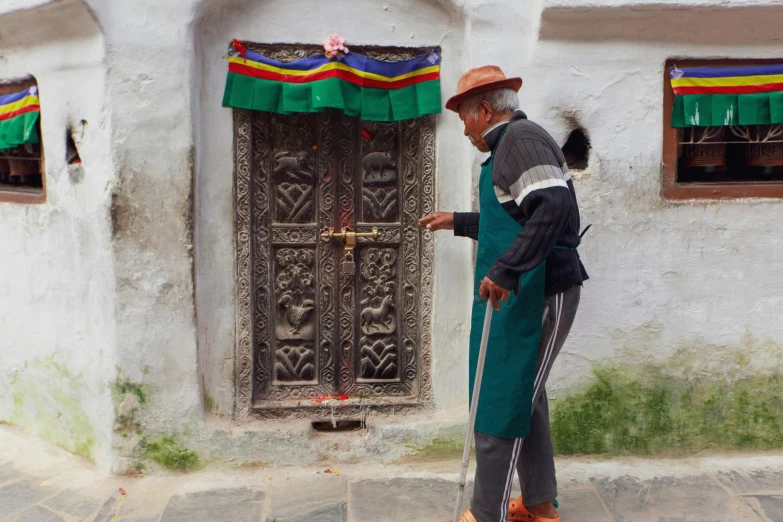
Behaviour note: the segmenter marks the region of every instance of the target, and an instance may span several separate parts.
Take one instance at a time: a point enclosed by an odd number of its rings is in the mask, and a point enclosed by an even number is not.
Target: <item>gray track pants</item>
[[[477,468],[471,510],[478,522],[506,522],[515,468],[519,476],[525,505],[534,505],[557,498],[557,487],[547,399],[545,385],[553,363],[565,342],[574,320],[580,299],[581,286],[574,286],[565,292],[546,298],[541,343],[539,349],[538,369],[535,382],[530,433],[528,439],[506,439],[496,437],[476,431],[475,436]]]

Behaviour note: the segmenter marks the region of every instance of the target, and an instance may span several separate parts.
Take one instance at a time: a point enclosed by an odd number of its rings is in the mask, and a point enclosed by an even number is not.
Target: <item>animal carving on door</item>
[[[280,312],[276,324],[277,339],[284,340],[312,340],[314,336],[312,317],[315,306],[314,300],[313,279],[311,268],[314,258],[311,250],[286,248],[278,251],[277,256],[277,263],[281,270],[277,278],[277,302]]]
[[[363,297],[361,301],[361,307],[360,320],[362,333],[366,335],[393,334],[397,328],[397,322],[395,302],[396,276],[396,267],[397,253],[392,249],[367,248],[362,250],[361,267]]]
[[[379,306],[367,306],[362,309],[361,314],[361,322],[362,330],[365,334],[380,333],[388,334],[393,333],[396,328],[396,320],[393,314],[394,310],[392,295],[386,295],[381,300]],[[363,302],[363,305],[367,303]]]
[[[291,154],[287,151],[282,151],[275,155],[276,164],[274,172],[277,175],[284,174],[296,181],[311,181],[314,177],[314,173],[310,164],[309,153],[306,151],[301,151]]]
[[[398,129],[395,124],[372,122],[365,122],[365,138],[362,142],[362,201],[364,219],[370,222],[393,222],[397,220],[399,215],[398,156],[399,152],[399,140]]]
[[[390,152],[372,152],[363,157],[364,179],[364,184],[367,185],[381,183],[391,182],[396,180],[396,161],[392,156]]]

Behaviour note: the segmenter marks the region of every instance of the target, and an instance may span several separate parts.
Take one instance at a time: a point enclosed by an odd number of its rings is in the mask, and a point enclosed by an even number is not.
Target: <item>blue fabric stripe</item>
[[[728,67],[678,68],[684,73],[683,77],[690,78],[710,78],[733,77],[772,75],[783,74],[783,64],[779,65],[750,66]]]
[[[440,64],[440,53],[436,48],[431,53],[427,53],[408,60],[393,62],[382,61],[359,54],[350,52],[338,60],[350,67],[365,72],[376,74],[390,78]],[[304,71],[316,69],[332,61],[321,55],[301,59],[286,63],[271,59],[249,49],[246,55],[247,59],[268,65],[281,68]]]
[[[16,102],[26,97],[31,94],[29,89],[18,93],[14,93],[5,95],[0,95],[0,105],[4,105]]]

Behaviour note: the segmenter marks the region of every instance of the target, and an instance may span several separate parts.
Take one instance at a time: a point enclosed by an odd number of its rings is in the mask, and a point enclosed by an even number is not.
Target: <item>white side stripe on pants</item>
[[[513,483],[513,478],[517,460],[522,446],[523,439],[520,438],[515,440],[514,446],[512,452],[512,456],[506,482],[502,508],[501,509],[501,517],[500,522],[506,522],[508,506],[510,498],[511,487]]]
[[[555,318],[553,331],[548,341],[540,367],[538,368],[534,386],[533,403],[535,406],[535,402],[539,396],[540,391],[544,383],[544,376],[547,372],[547,368],[550,362],[556,343],[562,310],[563,302],[563,295],[558,293],[555,297]],[[501,510],[501,517],[500,522],[506,522],[514,473],[524,439],[515,439],[515,441],[512,452],[512,456],[507,477]]]
[[[562,311],[563,301],[563,295],[558,293],[555,297],[555,323],[552,334],[548,343],[542,363],[537,374],[536,381],[534,386],[533,403],[534,404],[539,395],[544,383],[544,377],[550,364],[558,333]]]

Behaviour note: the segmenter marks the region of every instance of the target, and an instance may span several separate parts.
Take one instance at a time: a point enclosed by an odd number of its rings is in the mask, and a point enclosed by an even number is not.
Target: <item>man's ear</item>
[[[479,107],[483,118],[484,118],[485,122],[489,123],[492,117],[492,109],[488,101],[484,100],[480,102]]]

